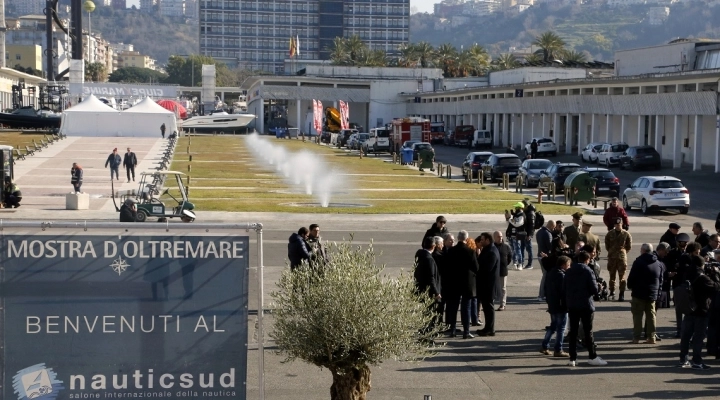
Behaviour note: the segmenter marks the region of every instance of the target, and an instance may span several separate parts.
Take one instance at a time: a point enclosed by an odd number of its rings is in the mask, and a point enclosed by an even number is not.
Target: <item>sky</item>
[[[411,7],[416,8],[418,12],[427,12],[432,13],[434,4],[439,2],[442,0],[410,0]],[[139,7],[139,0],[127,0],[127,6],[130,7],[134,6]]]

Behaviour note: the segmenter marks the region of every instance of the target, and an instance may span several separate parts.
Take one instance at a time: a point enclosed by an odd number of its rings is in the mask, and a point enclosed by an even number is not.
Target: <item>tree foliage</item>
[[[330,396],[334,400],[362,400],[370,389],[370,367],[389,359],[406,361],[422,359],[435,353],[425,343],[439,334],[440,327],[426,330],[433,318],[430,308],[433,301],[427,294],[416,294],[413,278],[404,275],[394,278],[381,274],[385,266],[377,265],[372,245],[366,249],[345,242],[328,246],[330,261],[322,266],[305,264],[294,271],[285,270],[278,283],[278,290],[272,294],[274,301],[274,330],[270,335],[275,340],[281,354],[289,361],[298,359],[329,370],[334,378]]]
[[[38,76],[41,77],[43,76],[43,72],[39,70],[35,70],[34,68],[30,67],[24,67],[19,64],[17,64],[12,68],[15,70],[32,75]]]
[[[554,32],[550,31],[547,31],[536,37],[532,44],[541,48],[540,49],[537,54],[541,54],[544,62],[551,62],[560,58],[565,51],[566,42]]]
[[[105,65],[99,62],[89,63],[85,62],[85,80],[92,82],[103,82],[107,81],[108,77],[107,71]]]
[[[125,68],[120,68],[112,72],[109,77],[109,82],[134,83],[152,83],[163,82],[167,79],[167,75],[161,72],[147,68],[135,67],[123,67]]]
[[[170,56],[166,68],[167,75],[166,83],[176,84],[184,86],[202,86],[202,65],[215,65],[216,69],[216,86],[232,86],[237,85],[237,75],[228,69],[224,63],[217,61],[212,57],[202,55],[194,54],[187,57],[177,56]]]

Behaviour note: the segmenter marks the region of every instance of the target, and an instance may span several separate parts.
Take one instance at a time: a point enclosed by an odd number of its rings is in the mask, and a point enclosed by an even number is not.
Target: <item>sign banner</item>
[[[1,244],[0,299],[5,305],[1,310],[0,351],[4,371],[1,399],[26,400],[137,398],[198,399],[246,399],[248,275],[248,236],[154,235],[41,235],[3,235]]]
[[[134,84],[101,82],[97,83],[90,83],[88,82],[83,84],[82,91],[82,95],[85,96],[92,94],[99,97],[103,96],[114,97],[120,97],[124,98],[131,97],[177,98],[177,86],[167,85]]]
[[[349,129],[349,107],[348,103],[345,102],[341,100],[340,99],[339,103],[341,119],[341,129]]]
[[[322,133],[323,125],[323,106],[321,100],[313,100],[314,108],[314,128],[318,134]]]

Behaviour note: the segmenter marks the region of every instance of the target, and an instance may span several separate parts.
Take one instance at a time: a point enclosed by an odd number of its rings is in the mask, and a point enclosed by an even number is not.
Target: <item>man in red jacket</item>
[[[618,197],[613,197],[610,203],[609,207],[605,212],[603,217],[603,221],[606,226],[608,231],[614,229],[615,222],[617,218],[622,218],[623,222],[622,228],[625,230],[629,230],[629,222],[628,217],[626,212],[619,204]]]

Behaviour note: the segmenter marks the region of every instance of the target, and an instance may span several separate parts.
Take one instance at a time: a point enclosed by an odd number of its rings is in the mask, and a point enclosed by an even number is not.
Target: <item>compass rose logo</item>
[[[113,261],[110,265],[113,271],[116,272],[119,276],[130,266],[126,261],[121,258],[123,257],[118,257],[117,259]]]

